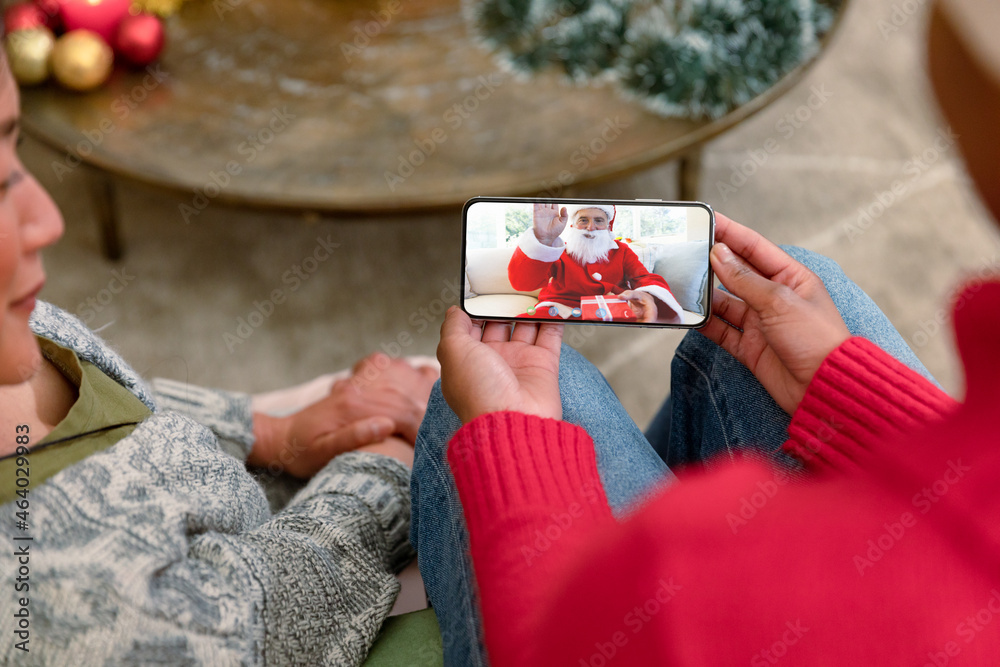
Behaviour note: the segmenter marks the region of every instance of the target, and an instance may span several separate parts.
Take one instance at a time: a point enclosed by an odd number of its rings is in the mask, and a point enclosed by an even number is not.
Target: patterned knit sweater
[[[407,468],[392,458],[354,452],[336,457],[279,511],[272,513],[260,485],[247,471],[244,462],[253,442],[249,396],[203,389],[171,381],[155,381],[152,391],[122,359],[74,317],[49,304],[39,303],[30,323],[37,334],[69,348],[130,390],[154,412],[126,438],[29,489],[29,531],[17,530],[14,502],[0,508],[0,664],[65,665],[360,665],[395,600],[399,586],[394,574],[413,556],[407,538],[410,515]],[[17,648],[19,598],[29,599],[30,634],[26,652]],[[14,550],[28,548],[28,579],[17,582],[24,560]],[[12,539],[30,534],[31,541]]]

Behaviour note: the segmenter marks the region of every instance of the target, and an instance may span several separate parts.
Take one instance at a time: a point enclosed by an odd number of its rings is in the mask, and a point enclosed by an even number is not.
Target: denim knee
[[[694,360],[695,359],[705,361],[698,367],[708,367],[720,351],[725,351],[720,346],[696,330],[690,330],[684,337],[676,350],[682,352],[684,357]],[[683,360],[679,360],[676,354],[671,364],[671,378],[675,373],[685,370],[681,368],[674,368],[679,364],[688,364]]]
[[[411,541],[416,548],[417,542],[418,513],[421,506],[420,483],[422,479],[432,486],[440,483],[438,470],[445,464],[446,451],[450,437],[442,431],[451,427],[446,416],[450,411],[441,393],[440,380],[434,383],[429,399],[424,419],[420,426],[414,447],[414,459],[410,482],[412,520],[411,529]]]
[[[826,284],[834,280],[848,280],[838,263],[823,255],[807,249],[791,245],[778,246],[796,260],[808,268],[819,277]]]
[[[599,373],[596,368],[577,350],[564,342],[561,344],[560,361],[560,370],[571,370],[581,372],[588,372]]]
[[[415,446],[415,456],[428,456],[437,459],[442,459],[451,436],[460,424],[444,398],[441,389],[441,381],[439,378],[434,384],[428,400],[424,418],[419,429]]]

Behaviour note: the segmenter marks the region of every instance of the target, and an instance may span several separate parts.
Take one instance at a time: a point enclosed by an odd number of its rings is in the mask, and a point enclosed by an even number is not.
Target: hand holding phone
[[[461,308],[476,319],[524,322],[560,322],[698,328],[747,367],[782,408],[793,413],[822,360],[851,335],[820,278],[757,232],[719,215],[719,247],[711,251],[711,263],[728,292],[712,289],[713,277],[708,258],[715,239],[716,216],[709,206],[695,202],[650,203],[607,200],[547,200],[500,198],[475,198],[464,209],[465,238],[463,246],[466,286]],[[511,325],[487,321],[483,340],[499,342],[498,331],[511,335]],[[576,260],[567,250],[582,238],[593,238],[581,245],[599,255]],[[546,240],[558,231],[565,244],[545,245],[535,230],[540,227]],[[513,327],[527,336],[539,330],[533,325]],[[608,260],[614,254],[619,264]]]
[[[790,414],[796,410],[816,372],[829,354],[851,336],[822,280],[814,273],[757,232],[719,215],[719,241],[712,253],[712,262],[721,282],[730,291],[715,290],[715,315],[701,331],[746,366],[781,407]]]
[[[452,306],[447,312],[437,353],[441,366],[441,388],[446,401],[463,423],[468,423],[479,416],[497,411],[515,411],[553,419],[562,419],[562,406],[559,387],[559,362],[563,329],[562,325],[525,323],[514,326],[508,322],[477,322],[470,320],[467,314]]]

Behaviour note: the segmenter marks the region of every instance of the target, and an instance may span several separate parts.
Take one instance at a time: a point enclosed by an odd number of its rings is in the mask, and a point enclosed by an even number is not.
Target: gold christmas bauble
[[[49,60],[54,47],[55,39],[53,34],[47,27],[34,27],[11,32],[4,39],[4,44],[11,72],[18,83],[24,85],[36,85],[46,80],[50,72]]]
[[[88,91],[100,85],[108,78],[113,66],[113,52],[110,46],[97,34],[88,30],[78,29],[66,33],[56,41],[52,54],[51,65],[54,76],[65,87],[78,91]]]
[[[175,14],[187,0],[133,0],[133,10],[137,9],[142,12],[152,13],[161,17],[166,17]]]

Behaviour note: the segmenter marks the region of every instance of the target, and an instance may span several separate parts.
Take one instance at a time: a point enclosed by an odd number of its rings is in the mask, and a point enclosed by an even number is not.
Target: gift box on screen
[[[627,301],[616,297],[599,296],[583,297],[581,300],[582,320],[611,322],[630,321],[636,321],[637,317]]]

